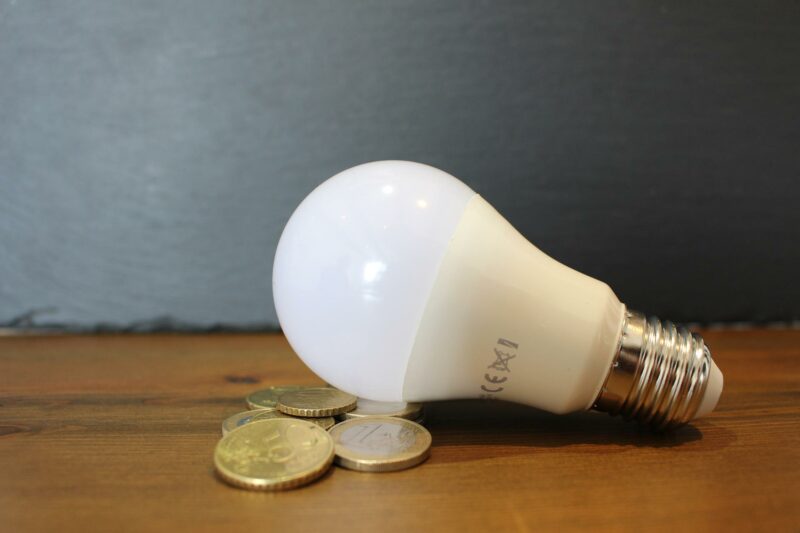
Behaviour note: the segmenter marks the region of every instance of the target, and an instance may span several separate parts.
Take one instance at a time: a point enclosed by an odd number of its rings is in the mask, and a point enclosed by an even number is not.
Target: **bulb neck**
[[[669,321],[661,321],[654,317],[646,318],[643,314],[633,311],[626,311],[618,350],[601,391],[592,408],[642,422],[660,430],[685,424],[695,416],[706,392],[713,363],[709,350],[701,337],[682,328],[677,328]]]

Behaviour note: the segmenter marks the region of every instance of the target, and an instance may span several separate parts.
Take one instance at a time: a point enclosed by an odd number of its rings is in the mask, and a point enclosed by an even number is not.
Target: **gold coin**
[[[400,470],[418,465],[428,457],[432,440],[430,433],[422,426],[412,421],[391,417],[370,417],[347,420],[336,425],[329,431],[335,443],[336,463],[349,469],[372,472],[383,472]]]
[[[315,424],[327,431],[337,423],[333,417],[296,417],[281,412],[276,409],[266,409],[264,410],[259,410],[263,413],[254,417],[260,420],[264,419],[285,418],[307,421]]]
[[[275,386],[253,392],[246,397],[246,402],[250,410],[261,409],[275,408],[280,395],[286,392],[298,390],[306,387],[298,385],[288,385],[284,386]]]
[[[227,418],[222,424],[222,432],[223,436],[236,428],[254,421],[258,420],[280,418],[294,418],[311,422],[319,426],[325,430],[330,429],[336,422],[333,417],[311,418],[307,418],[293,417],[280,412],[273,408],[266,409],[258,409],[241,412]]]
[[[422,403],[390,402],[380,402],[358,398],[356,408],[341,415],[342,419],[360,418],[372,416],[388,416],[414,420],[421,416],[422,408]]]
[[[329,417],[305,417],[307,418],[300,417],[296,417],[310,422],[316,424],[324,430],[329,430],[337,423],[334,417],[327,416]],[[292,415],[284,415],[289,417]]]
[[[279,411],[293,416],[314,417],[334,416],[351,410],[356,407],[357,398],[351,395],[333,388],[304,388],[304,389],[287,392],[281,395],[276,406]]]
[[[255,409],[237,413],[225,419],[222,424],[222,432],[223,436],[241,426],[258,419],[258,415],[276,411],[275,409]]]
[[[333,441],[328,433],[316,425],[306,421],[288,418],[275,418],[255,421],[233,430],[220,440],[214,452],[214,466],[221,478],[234,486],[254,490],[280,490],[294,488],[310,482],[324,474],[331,465],[334,455]]]

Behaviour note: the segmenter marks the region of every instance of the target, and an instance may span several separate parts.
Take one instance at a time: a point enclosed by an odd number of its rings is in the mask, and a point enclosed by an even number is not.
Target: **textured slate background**
[[[279,1],[259,2],[78,0],[62,2],[0,0],[0,323],[7,325],[67,325],[73,327],[277,327],[270,290],[271,264],[278,237],[294,206],[321,180],[352,164],[389,157],[432,163],[460,177],[498,207],[525,235],[558,260],[610,283],[622,299],[639,310],[685,321],[788,320],[800,318],[800,244],[800,8],[796,2],[696,2],[692,3],[528,1]]]

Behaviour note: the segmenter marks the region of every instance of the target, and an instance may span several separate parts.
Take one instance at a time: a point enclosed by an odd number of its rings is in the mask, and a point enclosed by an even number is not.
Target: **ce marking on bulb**
[[[507,339],[499,338],[494,349],[495,360],[486,368],[495,372],[488,372],[484,374],[484,382],[481,386],[482,393],[480,397],[486,399],[494,398],[494,394],[500,393],[504,390],[505,386],[500,386],[508,381],[509,376],[498,375],[499,372],[511,374],[510,361],[517,356],[516,351],[518,348],[518,344]]]

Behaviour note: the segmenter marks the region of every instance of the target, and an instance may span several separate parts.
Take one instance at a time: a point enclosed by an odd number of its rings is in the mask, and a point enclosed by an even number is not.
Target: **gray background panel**
[[[0,0],[0,324],[79,327],[277,327],[270,289],[271,261],[280,231],[297,203],[323,179],[356,163],[389,158],[416,160],[438,166],[468,182],[545,252],[570,266],[608,282],[622,299],[637,309],[681,320],[790,320],[800,318],[800,289],[795,279],[800,261],[800,153],[800,6],[790,2],[697,2],[684,5],[626,2],[297,1],[215,2],[209,0],[133,2],[89,0],[66,2]]]

